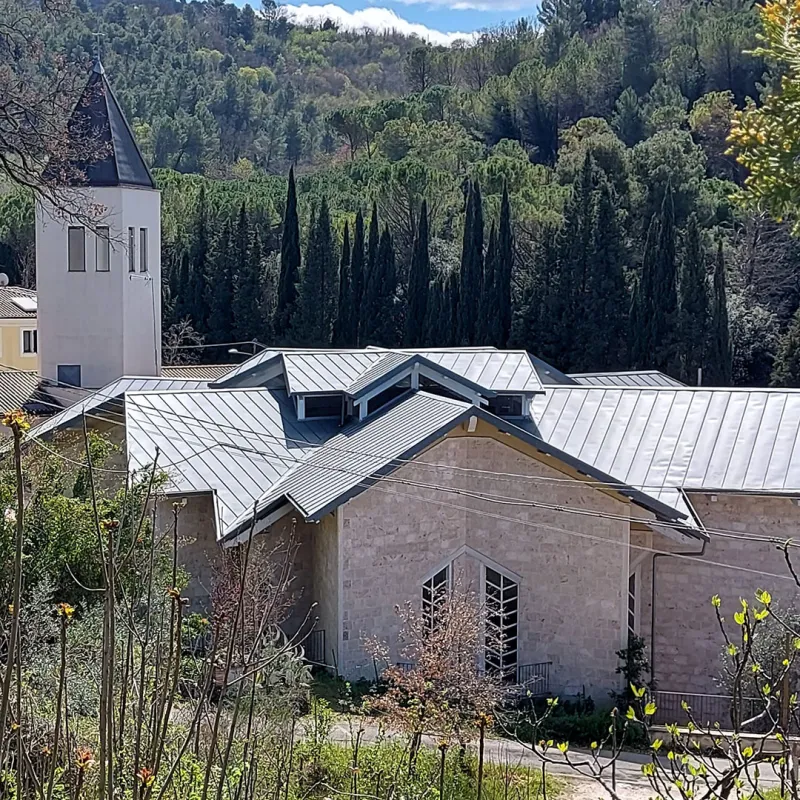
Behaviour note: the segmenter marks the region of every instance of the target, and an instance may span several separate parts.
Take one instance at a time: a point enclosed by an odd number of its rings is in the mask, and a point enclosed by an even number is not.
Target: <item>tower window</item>
[[[136,231],[134,227],[128,227],[128,269],[129,273],[135,272],[135,266],[136,262],[135,257]]]
[[[148,239],[148,230],[145,228],[139,228],[139,235],[140,239],[139,244],[139,269],[142,274],[148,271],[148,249],[147,245]]]
[[[110,270],[110,232],[108,227],[98,227],[96,238],[96,271],[101,272],[106,272]]]
[[[68,271],[85,271],[85,231],[83,227],[72,226],[68,228]]]
[[[38,353],[38,334],[36,329],[24,329],[22,332],[22,353],[25,355],[32,355]]]
[[[485,566],[484,573],[484,584],[486,603],[486,633],[485,652],[486,670],[495,674],[505,681],[515,681],[518,662],[518,625],[519,587],[517,583],[505,575]]]
[[[57,381],[61,386],[81,387],[81,365],[58,365],[57,370]]]

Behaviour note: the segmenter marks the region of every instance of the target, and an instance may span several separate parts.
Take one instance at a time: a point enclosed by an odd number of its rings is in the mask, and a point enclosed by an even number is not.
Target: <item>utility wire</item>
[[[184,415],[172,410],[160,409],[155,412],[161,416],[171,416],[194,423],[233,431],[238,437],[274,440],[280,443],[288,441],[309,448],[324,448],[345,454],[384,459],[382,455],[364,451],[341,448],[325,443],[316,443],[290,437],[246,430],[212,420],[202,420]],[[424,461],[415,459],[391,458],[388,463],[397,465],[410,464],[420,467],[486,475],[503,480],[574,484],[575,479],[525,475],[514,473],[505,473]],[[501,495],[493,495],[465,490],[457,490],[459,493],[481,499],[500,501],[510,505],[520,505],[630,522],[639,522],[649,526],[655,521],[648,518],[603,514],[582,509],[573,509],[566,506],[540,503],[523,498]],[[782,541],[766,534],[750,533],[721,528],[705,528],[709,532],[725,536],[753,541],[761,540],[771,542]],[[585,480],[580,482],[587,485],[614,490],[618,488],[649,488],[679,490],[683,487],[670,487],[663,485],[639,485],[600,481]],[[231,447],[231,444],[214,441],[201,451],[190,454],[177,461],[165,463],[164,467],[175,466],[191,459],[216,446]],[[102,390],[96,390],[91,393],[99,396],[105,401],[124,403],[118,396],[102,395]],[[685,526],[679,523],[655,520],[659,525],[682,530]],[[441,490],[457,491],[449,487],[418,482],[415,485]],[[286,459],[273,452],[252,451],[263,457]],[[30,431],[29,436],[40,444],[36,436],[36,427]],[[106,421],[105,417],[87,414],[91,418]],[[67,461],[71,460],[53,450],[49,451],[55,455],[59,455]],[[238,391],[270,391],[263,389],[235,390]],[[297,463],[305,462],[305,459],[289,459]],[[108,420],[115,424],[125,427],[125,423]],[[122,474],[127,471],[121,470],[106,470]],[[155,432],[162,433],[161,429],[155,426]],[[111,412],[121,417],[125,416],[119,412]],[[72,387],[88,392],[93,391],[77,387]],[[200,391],[188,389],[184,392]],[[51,404],[63,411],[59,405]]]

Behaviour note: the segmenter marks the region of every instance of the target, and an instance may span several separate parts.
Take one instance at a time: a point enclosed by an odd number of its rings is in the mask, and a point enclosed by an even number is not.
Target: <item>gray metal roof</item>
[[[800,494],[800,391],[759,389],[648,388],[579,388],[554,388],[533,401],[533,416],[543,439],[587,463],[678,508],[682,508],[681,491],[741,491]]]
[[[283,354],[287,389],[290,394],[305,393],[343,392],[370,367],[381,359],[381,352],[363,350],[346,352],[327,351],[290,351]]]
[[[258,381],[258,372],[272,366],[277,355],[283,356],[287,386],[289,393],[308,393],[346,391],[370,369],[381,369],[376,366],[390,354],[418,355],[476,385],[493,392],[516,392],[533,393],[542,391],[542,384],[529,355],[524,351],[499,351],[494,348],[441,348],[426,350],[392,350],[370,347],[362,350],[319,349],[315,350],[289,349],[264,351],[245,362],[214,383],[213,388],[240,385],[245,381]],[[385,363],[395,366],[402,362],[397,358]]]
[[[530,353],[528,354],[537,372],[539,379],[544,386],[553,385],[576,385],[577,382],[570,376],[564,373],[545,361]]]
[[[322,447],[312,450],[308,458],[271,487],[258,501],[256,512],[263,512],[285,498],[292,502],[307,519],[316,521],[354,494],[372,484],[375,478],[398,466],[397,460],[409,457],[440,437],[456,423],[478,410],[469,403],[420,392],[405,396],[367,420],[346,426]],[[234,535],[241,527],[249,524],[252,512],[249,508],[229,529],[229,535]]]
[[[208,381],[217,380],[228,374],[236,366],[229,364],[189,364],[183,365],[163,366],[161,370],[162,377],[179,378],[187,378]]]
[[[293,406],[284,391],[260,389],[216,390],[131,393],[126,396],[125,412],[128,452],[133,468],[142,468],[152,463],[156,449],[160,451],[158,463],[170,477],[172,493],[212,492],[216,495],[221,534],[242,514],[249,520],[254,503],[264,491],[307,455],[309,448],[330,438],[339,429],[335,421],[297,422]]]
[[[516,392],[533,393],[542,391],[542,384],[527,352],[523,351],[500,351],[493,348],[471,348],[467,349],[440,349],[409,351],[418,353],[429,360],[469,380],[473,383],[496,392]]]
[[[102,414],[109,414],[111,419],[122,422],[122,414],[124,407],[124,397],[130,392],[159,390],[164,391],[187,389],[204,389],[207,385],[207,381],[187,379],[123,377],[98,390],[93,391],[82,399],[33,428],[29,432],[29,437],[38,437],[77,422],[85,413]]]
[[[269,348],[261,351],[240,364],[234,367],[221,378],[215,380],[211,388],[221,388],[227,386],[233,387],[246,377],[253,373],[257,373],[259,368],[281,355],[282,351],[274,348]]]
[[[662,372],[655,370],[641,370],[639,371],[605,372],[587,373],[576,373],[568,376],[575,383],[579,385],[598,386],[622,386],[643,387],[650,386],[654,387],[663,386],[670,386],[679,387],[686,386],[682,382]]]
[[[397,369],[401,369],[407,364],[413,361],[414,356],[404,353],[391,351],[382,355],[372,364],[354,381],[345,389],[349,395],[356,397],[363,391],[371,387],[374,383],[383,379],[390,375]]]

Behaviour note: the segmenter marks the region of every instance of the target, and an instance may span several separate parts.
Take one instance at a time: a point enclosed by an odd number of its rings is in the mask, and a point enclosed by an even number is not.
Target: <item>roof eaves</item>
[[[372,486],[382,478],[390,474],[403,465],[405,461],[416,456],[439,440],[451,430],[464,422],[478,410],[473,406],[465,409],[458,415],[431,433],[419,440],[413,445],[398,455],[393,457],[385,464],[377,470],[334,498],[322,507],[314,510],[306,516],[306,521],[318,522],[338,507]]]

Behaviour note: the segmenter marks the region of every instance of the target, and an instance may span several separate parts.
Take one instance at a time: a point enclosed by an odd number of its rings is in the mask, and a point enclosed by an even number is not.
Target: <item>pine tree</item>
[[[622,369],[625,365],[625,340],[627,329],[628,300],[624,272],[625,259],[622,244],[623,238],[611,183],[602,176],[595,198],[590,263],[587,278],[587,302],[584,307],[586,316],[584,328],[586,353],[585,364],[589,369]]]
[[[315,347],[322,347],[330,345],[336,309],[337,292],[336,269],[329,212],[327,198],[323,196],[316,216],[312,221],[308,241],[304,268],[302,274],[298,301],[299,307],[298,321],[293,330],[293,338],[300,344]]]
[[[459,296],[458,327],[458,342],[463,345],[471,345],[477,343],[479,334],[479,322],[480,300],[483,289],[483,249],[484,239],[482,201],[479,185],[476,180],[468,189],[461,262]]]
[[[397,278],[394,249],[388,226],[381,234],[373,268],[369,274],[363,303],[364,307],[364,328],[362,334],[364,344],[391,348],[398,346],[402,332],[402,318],[400,301],[397,295]]]
[[[364,223],[362,214],[360,210],[356,213],[350,268],[351,282],[352,306],[349,318],[350,327],[347,336],[347,341],[353,346],[358,346],[359,342],[360,312],[364,290],[365,256]]]
[[[409,347],[419,347],[425,344],[427,310],[431,286],[431,268],[429,251],[427,202],[423,200],[421,205],[415,240],[413,247],[408,284],[408,301],[405,322],[404,344]]]
[[[297,305],[301,263],[299,222],[297,210],[297,198],[293,167],[289,173],[286,207],[283,223],[280,260],[280,272],[275,320],[275,330],[278,336],[285,336],[290,329]]]
[[[621,93],[616,103],[613,118],[613,125],[619,137],[628,147],[632,147],[640,141],[645,138],[645,118],[639,100],[633,88],[628,86]]]
[[[233,306],[234,338],[238,341],[245,341],[256,338],[260,335],[264,327],[261,305],[262,297],[262,274],[263,268],[260,242],[257,231],[250,229],[245,204],[242,202],[236,232],[234,253],[235,259]]]
[[[174,322],[179,322],[184,319],[192,317],[191,278],[191,259],[190,252],[184,248],[181,253],[179,267],[174,277],[172,293]]]
[[[446,304],[446,276],[439,275],[431,284],[427,306],[423,340],[426,346],[433,347],[445,346],[446,342],[446,333],[443,329],[444,324],[449,323],[449,314],[445,314]]]
[[[356,345],[355,340],[349,338],[352,327],[351,316],[355,310],[352,293],[351,262],[351,252],[349,234],[349,225],[345,223],[339,266],[339,273],[338,277],[339,285],[337,317],[334,325],[333,344],[338,347],[352,347]]]
[[[212,343],[227,343],[233,340],[233,279],[234,269],[232,224],[228,219],[223,226],[222,230],[215,240],[209,258],[210,265],[208,282],[206,287],[208,312],[208,337]]]
[[[708,375],[708,379],[704,378],[704,384],[727,386],[732,382],[732,352],[727,304],[726,279],[725,265],[722,239],[719,240],[713,282],[713,299],[711,329],[711,334],[708,349],[708,366],[703,372]],[[785,375],[791,374],[793,356],[788,348],[784,363]]]
[[[772,387],[800,388],[800,308],[795,313],[786,332],[782,337],[773,367],[770,383]]]
[[[697,216],[693,213],[688,220],[684,238],[679,291],[680,330],[681,344],[682,370],[681,377],[684,382],[695,383],[698,376],[698,369],[704,366],[708,333],[709,302],[706,263]]]
[[[209,233],[209,218],[206,198],[205,185],[201,186],[190,234],[191,249],[190,254],[190,273],[186,311],[186,315],[190,317],[194,328],[203,335],[208,331],[208,318],[209,314],[207,285],[210,266],[209,261],[210,240]]]
[[[514,255],[514,251],[510,203],[507,185],[504,184],[500,213],[495,269],[494,302],[500,325],[500,336],[496,346],[504,349],[507,345],[510,337],[512,316],[512,302],[511,289]]]

